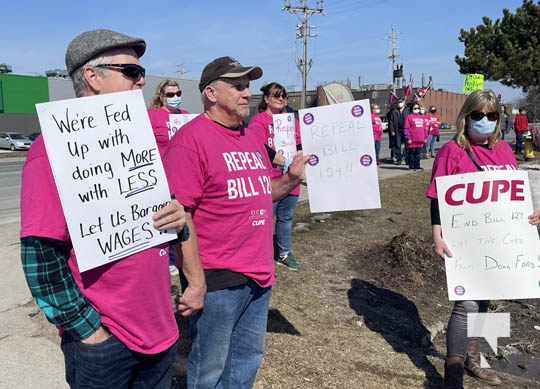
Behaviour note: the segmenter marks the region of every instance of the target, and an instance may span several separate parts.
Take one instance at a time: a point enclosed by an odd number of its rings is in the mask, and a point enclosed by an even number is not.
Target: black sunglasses
[[[145,77],[145,68],[139,65],[135,64],[99,64],[94,66],[99,68],[103,67],[104,68],[110,68],[121,71],[125,76],[135,80],[135,81],[139,81],[141,77]]]
[[[175,96],[180,97],[182,95],[182,91],[177,91],[179,92],[168,92],[164,94],[166,98],[171,98]]]
[[[499,118],[499,112],[495,111],[487,112],[489,113],[484,113],[480,111],[472,111],[470,114],[471,119],[477,121],[481,120],[485,117],[487,116],[488,120],[491,121],[497,121]]]
[[[281,96],[283,99],[287,99],[287,93],[283,93],[277,92],[272,95],[272,97],[273,97],[277,99],[279,99]]]

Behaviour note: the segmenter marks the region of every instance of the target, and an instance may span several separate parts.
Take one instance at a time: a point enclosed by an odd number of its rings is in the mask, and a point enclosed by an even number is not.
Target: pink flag
[[[410,98],[412,94],[412,90],[413,78],[412,74],[411,74],[408,86],[404,89],[404,99]]]
[[[391,91],[389,93],[388,105],[391,106],[396,102],[400,100],[399,99],[397,95]]]
[[[421,87],[417,92],[418,97],[420,98],[424,97],[424,96],[431,87],[432,85],[432,79],[430,78],[428,85],[424,86]]]

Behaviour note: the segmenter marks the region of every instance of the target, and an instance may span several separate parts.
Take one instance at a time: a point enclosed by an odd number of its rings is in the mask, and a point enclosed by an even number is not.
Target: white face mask
[[[380,109],[378,107],[375,111],[375,113],[379,114],[380,113]]]
[[[403,102],[399,102],[398,105],[399,108],[403,108],[404,104]]]
[[[425,110],[424,109],[420,109],[420,114],[422,114],[422,116],[425,112]]]

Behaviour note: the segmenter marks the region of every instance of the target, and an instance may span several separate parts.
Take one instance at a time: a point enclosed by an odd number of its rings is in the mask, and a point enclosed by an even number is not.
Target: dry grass
[[[300,203],[295,216],[295,231],[293,237],[293,252],[303,268],[295,272],[280,266],[276,267],[277,282],[273,289],[270,307],[265,355],[254,385],[255,389],[328,388],[436,388],[441,386],[444,349],[444,329],[452,307],[447,298],[442,261],[431,254],[430,241],[429,202],[424,195],[430,178],[430,172],[419,172],[381,181],[380,186],[383,209],[311,215],[307,203]],[[507,340],[509,350],[524,349],[534,359],[540,355],[534,341],[537,337],[532,325],[539,323],[538,305],[536,301],[499,303],[498,308],[512,313],[514,320],[512,338]],[[190,348],[186,319],[178,318],[181,340],[173,388],[185,388],[185,359]],[[505,374],[503,378],[503,387],[522,388],[540,388],[537,381]],[[466,388],[486,387],[466,376]],[[520,361],[513,355],[514,366]],[[43,315],[37,315],[38,321],[43,321]],[[524,328],[516,327],[521,322]]]

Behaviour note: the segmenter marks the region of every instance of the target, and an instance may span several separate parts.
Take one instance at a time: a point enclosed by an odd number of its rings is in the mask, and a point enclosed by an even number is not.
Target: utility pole
[[[317,35],[311,35],[311,29],[315,26],[308,26],[307,23],[311,16],[316,13],[320,13],[324,16],[326,16],[323,12],[323,4],[324,0],[316,3],[316,8],[309,8],[307,4],[307,0],[301,0],[300,6],[292,7],[289,0],[285,0],[283,10],[295,14],[302,24],[297,25],[297,31],[296,35],[297,39],[302,37],[303,43],[303,59],[297,59],[297,66],[302,74],[302,84],[301,105],[301,109],[306,108],[306,97],[307,81],[308,65],[310,69],[312,65],[312,60],[307,61],[307,37],[314,37]]]
[[[399,56],[397,53],[395,29],[392,25],[391,34],[392,50],[390,55],[386,57],[392,60],[392,71],[393,83],[392,81],[393,89],[393,93],[396,94],[396,82],[399,78],[403,77],[403,65],[401,65],[401,68],[397,67],[396,60]]]
[[[180,70],[175,71],[175,73],[180,73],[180,74],[179,78],[182,79],[184,78],[184,74],[188,73],[187,72],[184,67],[184,65],[183,63],[176,66],[181,68],[180,69]]]

